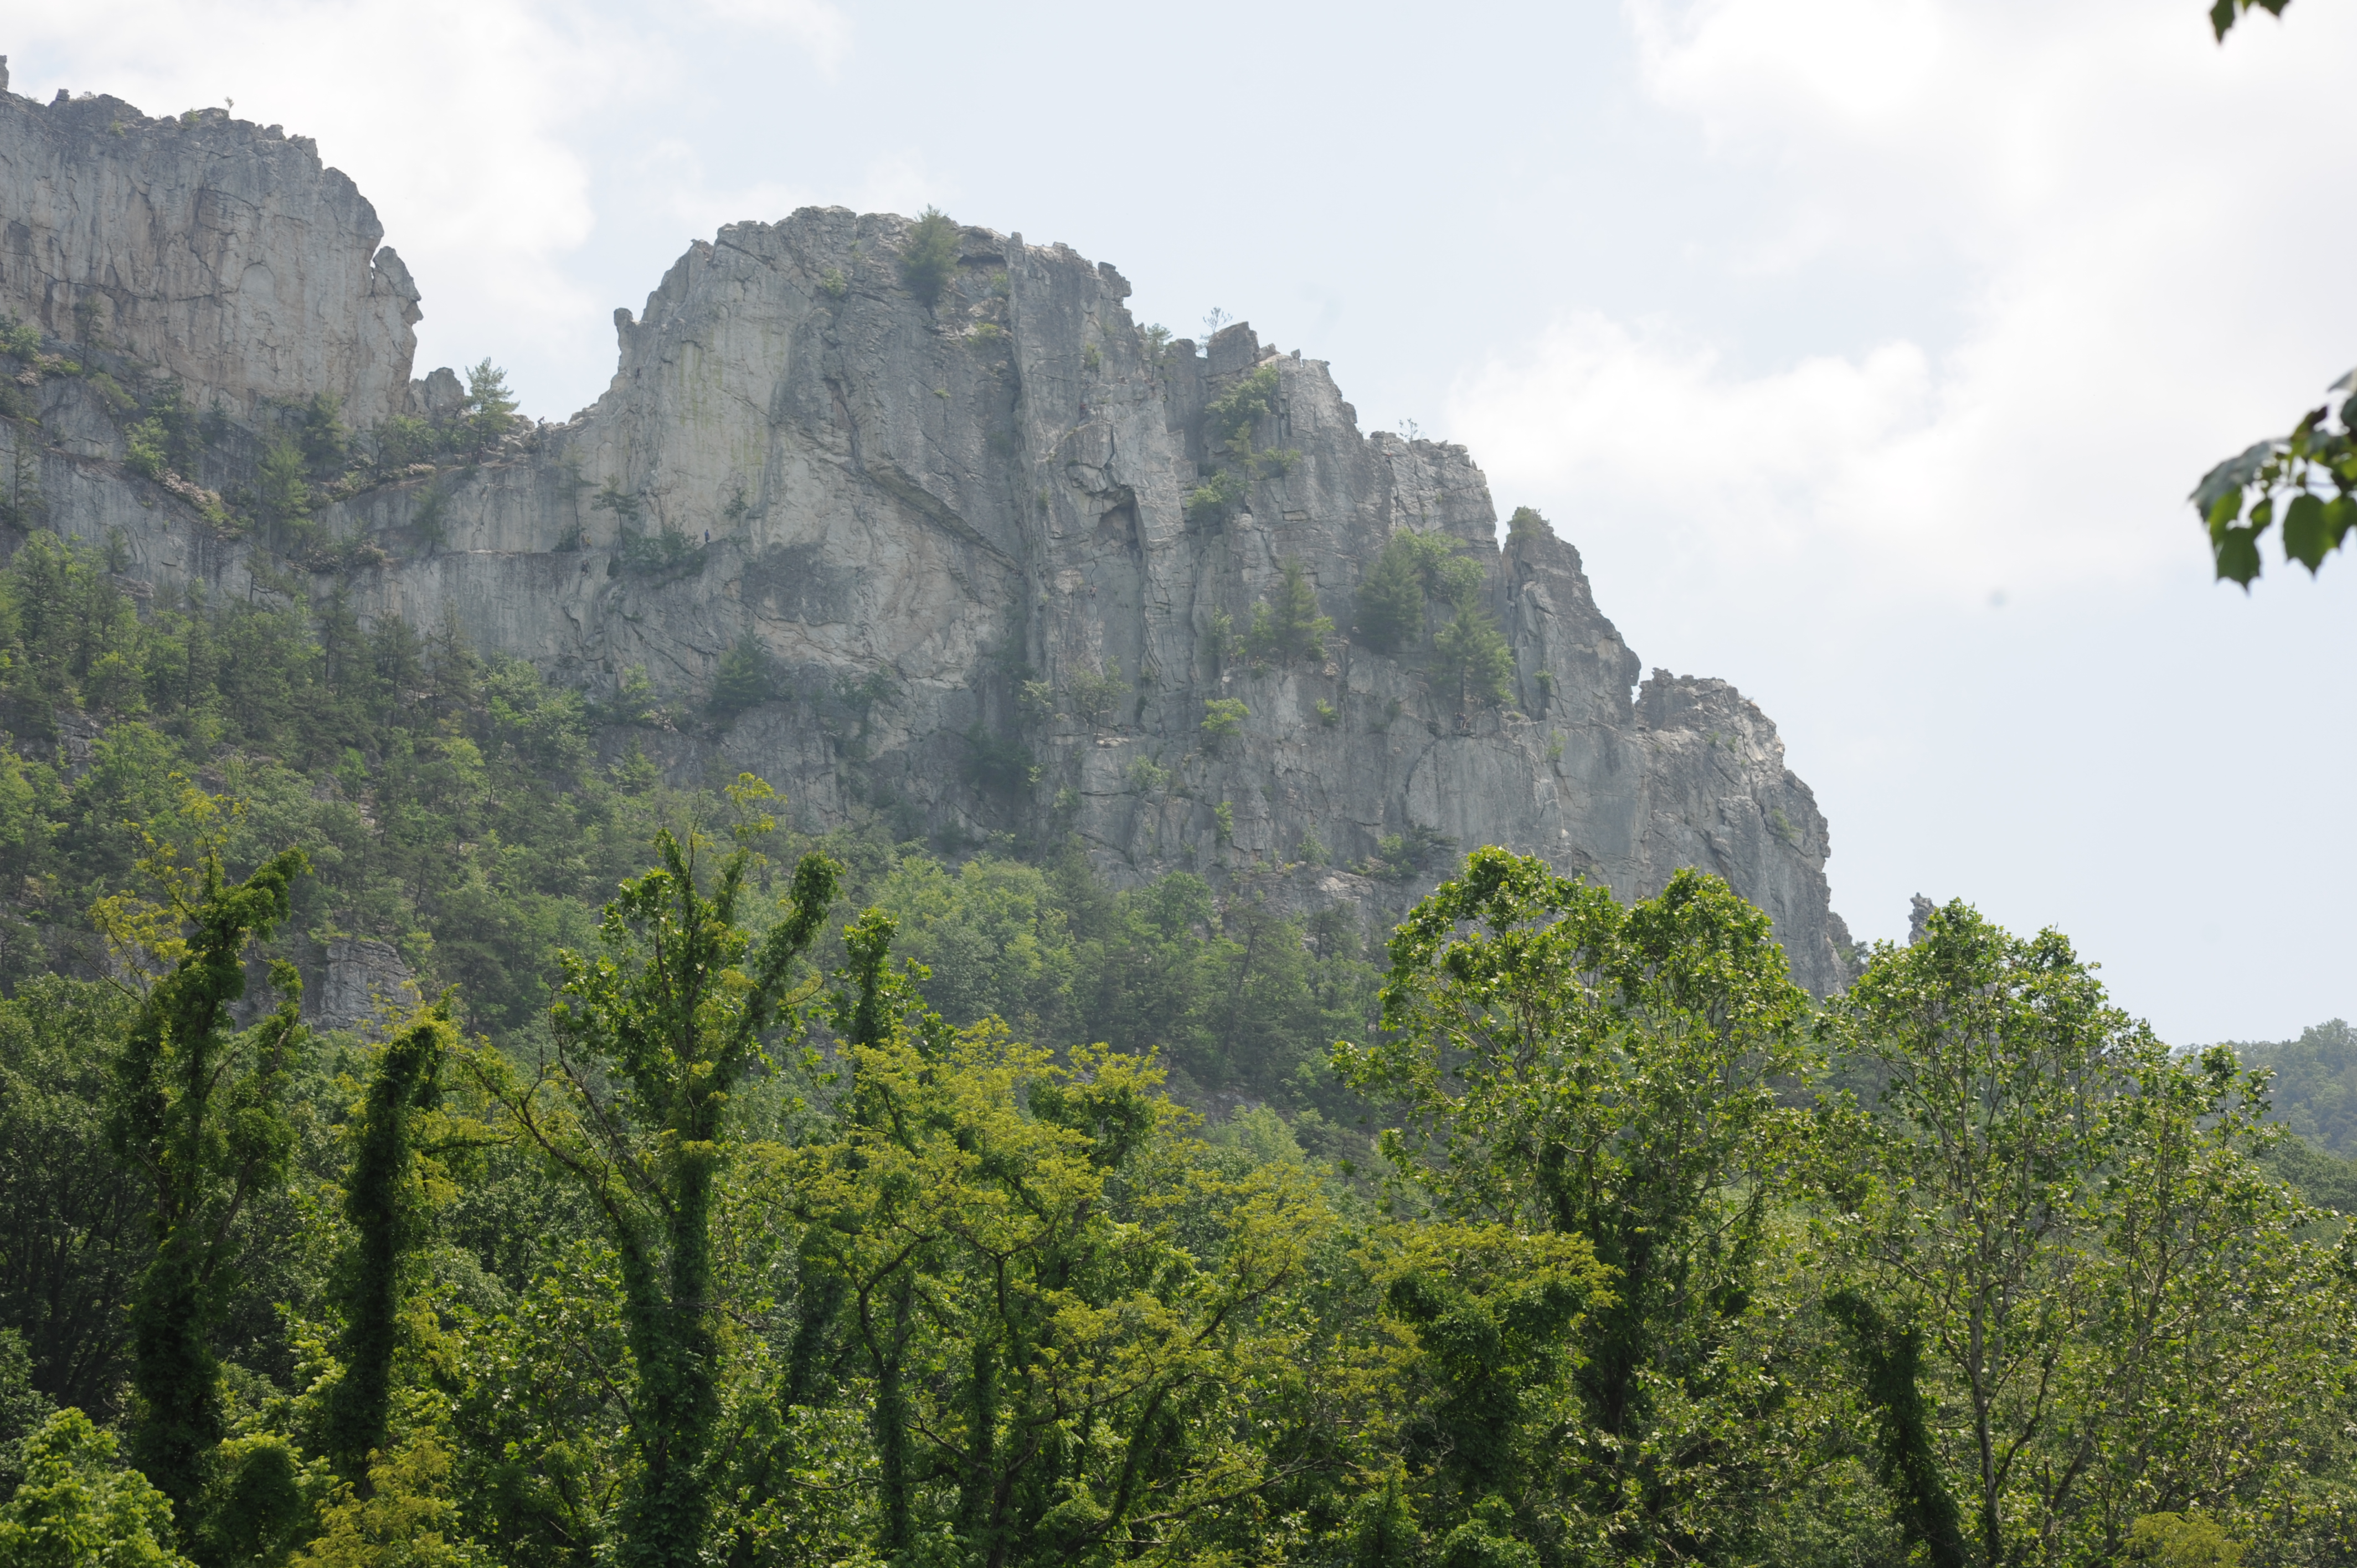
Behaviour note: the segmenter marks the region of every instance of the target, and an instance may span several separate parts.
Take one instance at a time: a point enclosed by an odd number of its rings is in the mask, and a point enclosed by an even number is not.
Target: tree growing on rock
[[[1334,632],[1333,621],[1318,613],[1315,585],[1310,583],[1306,566],[1297,556],[1282,562],[1282,580],[1270,598],[1254,607],[1251,625],[1245,639],[1248,656],[1287,664],[1303,660],[1322,660],[1325,656],[1325,639]]]
[[[900,258],[901,279],[909,291],[929,306],[936,304],[955,272],[960,258],[961,226],[937,208],[929,206],[909,232]]]

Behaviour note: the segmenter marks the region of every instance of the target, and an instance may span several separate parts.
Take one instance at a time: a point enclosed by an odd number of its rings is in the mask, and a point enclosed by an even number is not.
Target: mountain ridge
[[[1499,843],[1641,896],[1685,865],[1717,872],[1772,917],[1798,978],[1822,993],[1846,978],[1850,943],[1825,888],[1828,827],[1766,715],[1727,682],[1642,670],[1595,599],[1575,547],[1543,526],[1500,532],[1487,481],[1463,446],[1361,431],[1324,362],[1276,350],[1239,322],[1200,344],[1160,339],[1130,318],[1123,274],[1065,246],[959,225],[932,299],[910,286],[911,220],[817,207],[694,240],[636,311],[616,311],[617,374],[588,409],[467,451],[388,467],[385,431],[450,417],[464,395],[450,371],[412,379],[422,295],[363,195],[302,138],[207,111],[160,120],[97,95],[42,105],[0,92],[0,306],[43,335],[43,354],[6,427],[8,471],[32,476],[48,527],[121,555],[122,576],[153,593],[343,594],[361,614],[445,624],[617,705],[640,686],[684,719],[736,653],[757,698],[731,715],[638,732],[673,771],[761,772],[813,827],[871,817],[943,846],[1078,843],[1116,884],[1181,867],[1250,882],[1285,904],[1402,908],[1449,843]],[[1431,539],[1512,659],[1496,703],[1439,679],[1430,650],[1450,603],[1429,587],[1413,644],[1387,653],[1352,626],[1359,591],[1390,540]],[[324,406],[342,412],[378,458],[313,477],[300,550],[256,500],[265,462]],[[1251,632],[1296,579],[1338,631],[1275,648]],[[133,448],[166,396],[204,415],[173,467]]]

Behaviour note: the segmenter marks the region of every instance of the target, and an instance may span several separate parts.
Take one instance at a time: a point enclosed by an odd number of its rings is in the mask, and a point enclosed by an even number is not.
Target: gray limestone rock
[[[676,771],[752,768],[776,783],[811,827],[870,816],[942,845],[1078,843],[1118,882],[1178,868],[1257,883],[1297,907],[1345,900],[1395,914],[1463,848],[1496,842],[1641,896],[1687,865],[1719,873],[1772,916],[1800,980],[1822,993],[1843,983],[1847,935],[1826,898],[1827,826],[1765,715],[1727,683],[1641,671],[1592,594],[1575,547],[1541,529],[1501,544],[1489,484],[1462,446],[1361,431],[1323,362],[1275,350],[1238,323],[1203,344],[1155,342],[1131,318],[1122,274],[1067,249],[970,227],[950,284],[930,306],[902,287],[896,260],[909,220],[817,207],[694,242],[636,313],[618,310],[619,369],[594,406],[470,465],[398,478],[326,510],[329,528],[375,541],[386,559],[351,580],[358,605],[430,626],[454,615],[478,642],[605,695],[640,667],[683,722],[640,737]],[[0,99],[0,288],[52,331],[95,288],[115,342],[234,402],[334,391],[362,421],[455,401],[450,372],[408,381],[417,294],[357,192],[303,144],[220,121],[151,122],[109,99],[44,108]],[[181,494],[136,478],[105,415],[45,383],[40,477],[53,525],[127,553],[129,576],[256,593],[248,545],[214,536]],[[1478,569],[1480,599],[1512,649],[1512,701],[1465,703],[1416,649],[1387,655],[1351,633],[1355,590],[1390,534],[1439,534]],[[1317,658],[1252,657],[1243,635],[1296,561],[1336,628]],[[748,632],[768,654],[780,696],[721,727],[697,717],[720,656]],[[1268,411],[1244,422],[1245,459],[1206,411],[1257,374]],[[1225,501],[1189,503],[1222,467],[1237,477]],[[287,301],[277,315],[247,310],[249,285]]]
[[[350,420],[366,424],[404,411],[420,296],[405,268],[387,247],[374,209],[345,175],[321,165],[312,141],[232,120],[219,108],[155,120],[111,96],[60,97],[47,107],[0,91],[0,309],[69,342],[113,345],[180,379],[199,409],[218,398],[233,413],[251,417],[265,400],[336,396]]]
[[[353,1029],[373,1038],[383,1036],[386,1019],[404,1017],[419,1004],[420,996],[408,966],[391,945],[378,940],[340,937],[328,942],[323,980],[305,992],[304,1002],[305,1021],[316,1029]]]

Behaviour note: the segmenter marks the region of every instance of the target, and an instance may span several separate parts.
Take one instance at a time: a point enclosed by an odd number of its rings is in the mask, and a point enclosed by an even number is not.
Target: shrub
[[[1241,651],[1241,639],[1233,639],[1233,618],[1223,609],[1213,609],[1208,618],[1207,636],[1211,645],[1215,660],[1222,664],[1236,652]]]
[[[1200,521],[1222,515],[1231,508],[1244,499],[1248,489],[1248,482],[1244,476],[1233,470],[1222,469],[1216,472],[1204,483],[1190,492],[1185,504],[1185,510],[1189,520]]]
[[[1552,532],[1542,514],[1535,509],[1525,506],[1517,508],[1512,515],[1509,524],[1509,545],[1521,545],[1547,536]]]
[[[959,259],[961,234],[958,224],[936,208],[929,207],[909,231],[900,259],[902,280],[910,292],[928,306],[935,305],[954,272]]]
[[[1403,881],[1413,879],[1419,868],[1446,853],[1456,842],[1452,838],[1426,826],[1412,825],[1405,834],[1383,834],[1378,841],[1376,855],[1361,866],[1363,874],[1382,880]]]
[[[1117,662],[1108,661],[1100,673],[1083,672],[1071,681],[1070,690],[1075,715],[1092,725],[1102,725],[1114,715],[1131,690],[1130,685],[1123,677]]]
[[[1036,778],[1038,772],[1031,751],[1017,736],[994,735],[978,721],[963,734],[970,749],[964,768],[969,781],[990,793],[1014,795]]]
[[[1331,619],[1318,614],[1315,590],[1300,560],[1295,556],[1282,562],[1282,580],[1270,600],[1255,607],[1252,625],[1245,638],[1247,653],[1255,660],[1272,659],[1285,663],[1298,660],[1322,660],[1325,656],[1325,639],[1334,631]]]
[[[150,418],[132,426],[126,434],[127,442],[126,465],[150,480],[160,480],[167,467],[167,436],[163,424],[157,419]]]
[[[1251,435],[1259,420],[1275,413],[1279,383],[1276,366],[1264,365],[1206,403],[1205,411],[1207,445],[1213,444],[1241,457],[1249,457],[1253,452]]]
[[[102,370],[92,372],[86,380],[112,413],[118,415],[135,407],[137,403],[109,373]]]
[[[1102,366],[1102,354],[1098,345],[1092,343],[1086,346],[1083,355],[1083,365],[1086,370],[1092,372],[1099,371]]]
[[[394,415],[374,428],[375,462],[378,469],[393,475],[443,451],[442,433],[426,420],[410,415]]]
[[[1321,699],[1317,702],[1315,708],[1317,716],[1321,725],[1331,728],[1339,725],[1340,718],[1340,711],[1330,702]]]
[[[1223,740],[1240,733],[1243,722],[1249,714],[1249,708],[1241,699],[1221,698],[1205,700],[1205,715],[1200,726],[1203,732],[1214,741]]]
[[[840,300],[847,295],[849,286],[847,279],[840,268],[830,268],[820,279],[818,285],[819,290],[832,299]]]
[[[1218,841],[1223,844],[1232,843],[1235,825],[1232,804],[1223,800],[1213,808]]]
[[[725,720],[775,698],[777,690],[767,650],[749,628],[720,657],[707,708],[715,715]]]
[[[72,1568],[188,1568],[176,1549],[171,1504],[141,1473],[118,1466],[116,1438],[97,1427],[77,1408],[57,1412],[21,1446],[21,1485],[0,1514],[0,1562]]]
[[[624,571],[652,575],[662,575],[687,569],[702,562],[704,548],[692,542],[683,531],[665,527],[653,535],[635,535],[622,539],[619,564]]]

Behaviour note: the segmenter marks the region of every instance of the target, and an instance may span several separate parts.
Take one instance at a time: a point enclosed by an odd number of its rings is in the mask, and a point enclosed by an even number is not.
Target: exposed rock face
[[[340,936],[328,942],[323,983],[306,991],[304,1001],[305,1021],[320,1029],[354,1029],[375,1037],[384,1018],[404,1016],[421,999],[409,969],[390,943]]]
[[[97,95],[42,104],[0,91],[0,307],[70,343],[109,342],[178,377],[199,409],[219,399],[231,413],[251,417],[266,399],[302,400],[329,392],[356,423],[371,424],[405,410],[419,295],[399,258],[387,247],[374,209],[345,175],[321,166],[313,142],[206,110],[180,118],[149,119],[121,100]]]
[[[1489,487],[1462,446],[1361,432],[1322,362],[1269,349],[1240,324],[1204,345],[1151,343],[1129,317],[1122,276],[1068,250],[968,228],[955,275],[931,306],[901,285],[902,219],[808,208],[776,224],[737,223],[691,247],[636,315],[619,310],[619,371],[595,406],[480,463],[361,491],[326,515],[333,528],[378,539],[393,559],[353,580],[358,602],[428,625],[454,614],[479,642],[604,693],[641,665],[661,694],[700,700],[723,654],[749,633],[770,661],[780,699],[665,746],[673,766],[750,768],[776,783],[813,826],[871,813],[942,843],[1081,841],[1106,873],[1125,881],[1176,867],[1259,877],[1295,901],[1351,897],[1395,909],[1422,886],[1318,868],[1379,857],[1384,835],[1507,844],[1641,895],[1689,864],[1720,873],[1773,917],[1799,978],[1820,992],[1842,983],[1846,934],[1826,903],[1827,827],[1765,716],[1726,683],[1655,674],[1632,694],[1641,666],[1596,605],[1573,546],[1538,530],[1500,546]],[[53,274],[122,280],[116,336],[195,385],[283,397],[334,389],[357,411],[426,405],[433,385],[404,397],[409,289],[357,193],[300,143],[268,142],[245,126],[140,122],[128,109],[0,103],[0,175],[10,299]],[[94,541],[115,530],[139,577],[251,591],[246,545],[213,539],[178,499],[125,473],[112,426],[70,383],[44,383],[44,480],[55,525]],[[1512,702],[1465,703],[1411,650],[1390,657],[1351,637],[1354,590],[1393,530],[1446,533],[1485,570],[1484,601],[1512,646]],[[235,300],[166,280],[198,254],[280,259],[332,321],[241,338]],[[1206,403],[1263,370],[1275,383],[1251,442],[1291,458],[1261,466],[1229,505],[1189,507],[1189,495],[1230,457],[1206,430]],[[1318,659],[1251,660],[1238,639],[1295,559],[1339,628]],[[235,209],[203,194],[223,163],[244,183]],[[1232,735],[1206,731],[1207,703],[1242,703]]]

